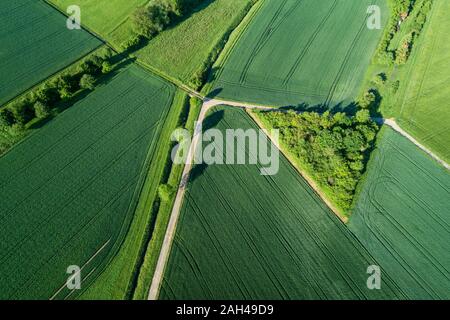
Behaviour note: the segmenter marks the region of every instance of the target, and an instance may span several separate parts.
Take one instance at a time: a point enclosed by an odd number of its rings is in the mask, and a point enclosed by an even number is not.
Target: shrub
[[[173,187],[167,184],[163,184],[159,186],[158,190],[158,194],[160,198],[163,202],[166,202],[170,200],[172,195],[174,194],[175,190]]]
[[[50,114],[50,108],[45,104],[40,101],[37,101],[34,105],[34,111],[37,118],[42,119],[47,118]]]
[[[83,89],[93,90],[95,87],[95,79],[92,75],[86,74],[84,74],[81,78],[80,83],[80,87]]]
[[[32,110],[31,105],[25,100],[20,100],[20,101],[13,103],[10,107],[10,109],[14,117],[14,123],[24,124],[31,120],[34,116],[34,110]]]
[[[391,84],[391,88],[394,93],[396,93],[398,90],[400,86],[400,81],[398,80],[396,81]]]
[[[365,109],[361,110],[360,110],[356,113],[355,118],[358,123],[366,123],[370,121],[370,114],[369,110]]]
[[[374,77],[373,82],[375,85],[380,86],[384,85],[387,79],[385,74],[383,73],[379,73],[381,74],[378,74]]]
[[[102,65],[102,73],[105,74],[109,73],[111,71],[112,67],[111,63],[107,62],[109,61],[104,61]]]
[[[365,93],[361,99],[359,99],[358,104],[362,109],[370,108],[376,100],[376,95],[371,91],[369,91]]]
[[[111,48],[107,47],[105,47],[98,53],[99,57],[104,61],[111,59],[114,54],[114,52]]]
[[[397,50],[396,55],[396,61],[395,59],[396,64],[401,65],[406,63],[409,57],[411,52],[414,34],[412,33],[405,36],[405,37],[402,41],[400,46]]]
[[[0,128],[3,127],[9,127],[13,125],[14,123],[14,116],[11,110],[5,108],[1,110],[0,111]]]

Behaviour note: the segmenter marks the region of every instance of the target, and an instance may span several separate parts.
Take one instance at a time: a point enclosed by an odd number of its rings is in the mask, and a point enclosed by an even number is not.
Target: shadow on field
[[[342,102],[340,102],[332,106],[324,104],[310,105],[306,103],[302,103],[296,106],[285,106],[278,109],[282,110],[287,111],[291,110],[297,112],[314,112],[322,114],[328,111],[332,114],[335,114],[339,112],[342,112],[349,116],[354,116],[358,110],[358,106],[356,102],[352,102],[346,105]]]
[[[223,119],[224,115],[224,110],[221,110],[210,113],[208,116],[207,115],[203,122],[203,131],[216,127],[219,122]]]
[[[216,88],[210,92],[205,96],[210,99],[214,99],[216,97],[223,91],[223,88]]]
[[[195,181],[198,178],[202,176],[208,167],[209,166],[205,163],[201,163],[194,166],[191,170],[189,177],[189,182],[191,183]]]

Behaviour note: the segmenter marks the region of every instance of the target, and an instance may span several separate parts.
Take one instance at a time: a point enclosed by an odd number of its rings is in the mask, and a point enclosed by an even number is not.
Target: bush
[[[207,67],[204,65],[194,74],[189,82],[189,84],[192,88],[196,90],[200,88],[202,86],[206,79],[207,71]]]
[[[358,104],[361,108],[366,109],[370,108],[376,100],[376,95],[371,91],[369,91],[365,93],[361,99],[359,99]]]
[[[45,104],[39,101],[37,101],[34,105],[34,111],[37,118],[42,119],[47,118],[50,114],[50,108]]]
[[[405,37],[402,41],[399,48],[397,49],[396,56],[396,64],[401,65],[406,63],[409,57],[411,52],[414,34],[412,33],[405,36]]]
[[[98,54],[98,55],[103,61],[107,61],[112,58],[113,54],[114,56],[114,51],[110,48],[108,47],[104,47]]]
[[[23,123],[16,123],[12,125],[8,131],[11,136],[19,136],[23,134],[25,130],[25,127]]]
[[[5,127],[9,127],[13,125],[15,120],[14,117],[13,112],[12,114],[11,110],[5,108],[0,110],[0,128]]]
[[[108,61],[104,61],[102,65],[102,73],[105,74],[109,73],[112,69],[112,65]]]
[[[366,123],[370,121],[370,114],[369,110],[365,109],[361,110],[360,110],[356,113],[355,118],[358,123]]]
[[[391,88],[394,93],[396,93],[398,90],[400,86],[400,81],[398,80],[396,81],[391,84]]]
[[[375,85],[380,86],[384,85],[387,79],[385,74],[383,73],[379,73],[381,74],[378,74],[374,77],[373,82]]]
[[[36,91],[36,99],[42,101],[43,103],[52,104],[58,101],[60,97],[58,92],[56,88],[55,87],[51,87],[46,83]]]
[[[80,87],[83,89],[93,90],[95,87],[95,79],[92,75],[86,74],[84,74],[81,78],[80,83]]]
[[[34,116],[34,110],[32,109],[30,103],[29,105],[27,100],[22,100],[14,103],[9,107],[14,117],[14,123],[24,124],[30,121]]]
[[[171,186],[167,184],[163,184],[159,186],[158,191],[159,199],[160,197],[161,201],[166,202],[170,200],[175,191],[174,187]]]
[[[121,45],[122,49],[125,50],[131,50],[136,47],[143,41],[145,37],[135,34],[137,35],[134,35],[129,39],[123,43]]]
[[[76,82],[74,77],[68,74],[66,74],[59,76],[56,80],[56,87],[59,93],[61,99],[65,99],[71,97],[74,92],[78,90],[79,84]]]

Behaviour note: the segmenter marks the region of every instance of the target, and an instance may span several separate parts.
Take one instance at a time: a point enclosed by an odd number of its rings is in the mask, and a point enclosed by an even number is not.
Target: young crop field
[[[216,71],[213,89],[215,95],[226,99],[280,106],[289,105],[313,106],[320,105],[343,109],[355,99],[362,79],[382,33],[382,29],[369,29],[367,25],[369,5],[378,5],[381,9],[382,26],[387,22],[388,12],[385,0],[349,0],[345,1],[331,0],[265,0],[261,8],[224,61],[215,66]]]
[[[206,72],[204,65],[210,60],[214,50],[223,42],[224,38],[233,28],[237,26],[244,16],[253,0],[206,0],[189,17],[172,28],[170,28],[151,40],[150,43],[137,53],[138,58],[146,64],[168,76],[184,82],[190,84],[194,75],[199,72]]]
[[[390,282],[389,276],[385,275],[381,290],[369,290],[366,285],[368,265],[379,264],[366,251],[345,226],[326,206],[283,156],[278,174],[271,176],[261,176],[260,171],[261,165],[215,165],[194,167],[188,187],[170,256],[164,277],[160,294],[160,299],[351,299],[397,298],[402,296]],[[216,108],[205,121],[204,129],[213,127],[222,131],[230,128],[257,129],[256,125],[242,109]]]
[[[129,18],[130,14],[139,6],[146,4],[149,0],[110,0],[106,1],[92,0],[79,0],[75,2],[71,0],[51,0],[49,1],[65,12],[69,6],[75,4],[79,6],[81,11],[81,23],[97,33],[107,40],[112,42],[117,45],[131,35],[131,22]]]
[[[26,0],[1,1],[0,8],[0,14],[2,26],[0,33],[1,48],[0,53],[0,73],[1,77],[0,90],[0,104],[4,103],[54,73],[101,45],[101,41],[83,30],[69,30],[66,25],[66,19],[63,15],[43,1]]]
[[[448,70],[450,66],[450,36],[448,31],[450,27],[450,20],[448,16],[450,9],[450,2],[445,0],[435,0],[430,14],[429,21],[415,48],[411,59],[404,72],[404,76],[401,80],[401,87],[395,101],[391,103],[398,111],[400,125],[416,137],[422,143],[431,149],[445,161],[450,162],[450,109],[448,108],[450,96],[450,76]]]
[[[375,258],[383,265],[385,270],[405,293],[409,299],[450,299],[450,219],[449,215],[450,197],[450,174],[408,140],[389,128],[384,128],[369,167],[368,173],[349,225],[351,230]]]
[[[119,250],[128,231],[160,132],[173,98],[174,88],[135,66],[129,66],[110,80],[30,136],[0,158],[0,275],[0,299],[26,298],[53,299],[74,298],[80,291],[69,291],[65,284],[69,274],[65,273],[69,266],[75,265],[81,268],[82,292],[94,281]]]

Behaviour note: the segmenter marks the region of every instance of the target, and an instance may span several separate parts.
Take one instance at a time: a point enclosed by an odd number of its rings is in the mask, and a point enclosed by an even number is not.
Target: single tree
[[[0,128],[3,127],[9,127],[13,125],[14,123],[14,116],[11,110],[5,108],[5,109],[0,110]]]
[[[47,118],[50,114],[50,108],[45,104],[40,101],[37,101],[34,105],[34,109],[36,117],[40,119],[42,119]]]
[[[92,75],[86,74],[84,74],[81,78],[80,82],[80,86],[82,89],[86,89],[93,90],[95,86],[95,79]]]
[[[102,65],[102,73],[105,74],[109,73],[110,72],[112,68],[111,63],[107,62],[109,61],[104,61]]]

